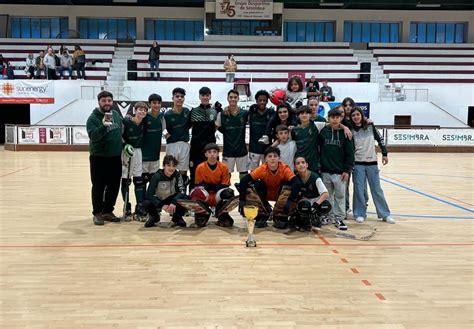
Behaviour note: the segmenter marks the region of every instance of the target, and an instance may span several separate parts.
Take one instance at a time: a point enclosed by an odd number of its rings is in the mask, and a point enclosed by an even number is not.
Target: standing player
[[[331,219],[335,221],[336,227],[341,230],[347,230],[347,227],[343,220],[345,219],[345,197],[346,185],[348,181],[349,175],[352,171],[354,164],[354,143],[346,137],[340,124],[341,118],[341,111],[340,106],[328,111],[329,125],[322,129],[319,138],[319,143],[321,150],[321,169],[323,182],[329,192],[331,203],[333,207],[329,215]]]
[[[248,121],[248,111],[243,110],[238,107],[239,92],[235,90],[230,90],[228,93],[228,106],[224,110],[229,112],[229,115],[223,115],[223,112],[218,113],[216,123],[216,125],[223,134],[223,162],[228,166],[229,174],[234,172],[234,165],[239,173],[240,178],[244,177],[247,173],[248,167],[248,153],[245,140],[246,125]]]
[[[96,225],[104,225],[104,221],[119,222],[120,218],[116,217],[113,213],[114,208],[120,187],[121,165],[120,155],[122,150],[122,120],[119,113],[112,110],[113,100],[113,95],[107,91],[102,91],[97,95],[99,108],[94,109],[87,121],[86,127],[89,138],[89,147],[90,157],[89,157],[92,188],[91,194],[92,198],[93,216],[93,223]]]
[[[210,143],[204,147],[204,153],[207,159],[208,160],[199,164],[196,170],[195,189],[190,193],[191,199],[195,199],[192,195],[208,195],[205,201],[210,207],[216,207],[215,213],[219,213],[219,208],[223,206],[226,201],[234,196],[234,191],[230,188],[230,180],[227,165],[219,161],[218,162],[219,150],[218,144]],[[233,225],[234,221],[228,212],[217,217],[217,226],[230,227]],[[202,227],[206,225],[209,219],[210,215],[200,215],[196,214],[195,217],[196,225]]]
[[[270,97],[269,93],[264,90],[259,90],[255,95],[256,104],[252,105],[249,110],[249,170],[253,170],[258,167],[263,160],[263,155],[264,151],[267,146],[258,142],[266,132],[267,125],[276,112],[271,108],[267,108],[268,101]]]
[[[291,130],[292,138],[296,143],[297,148],[296,155],[304,157],[308,163],[310,171],[318,172],[320,167],[319,158],[318,136],[319,134],[318,129],[312,120],[310,119],[312,112],[310,108],[306,106],[302,106],[296,110],[299,121],[298,125]]]
[[[189,168],[189,157],[190,147],[189,142],[190,138],[189,131],[189,118],[190,110],[183,106],[186,93],[184,89],[179,87],[172,90],[173,108],[164,114],[167,133],[165,135],[167,145],[166,146],[166,154],[173,155],[178,161],[177,167],[183,179],[185,186],[189,185],[189,179],[187,175],[187,171]]]
[[[195,178],[195,172],[198,165],[206,160],[203,149],[207,144],[216,142],[215,131],[216,131],[215,122],[217,115],[217,113],[215,109],[211,107],[210,101],[211,97],[211,90],[207,87],[202,87],[199,91],[199,97],[201,104],[197,107],[192,109],[190,115],[190,124],[192,128],[190,148],[190,159],[189,163],[190,171],[190,189],[194,188]]]
[[[297,176],[301,184],[301,188],[300,192],[301,198],[297,204],[297,212],[292,218],[292,224],[299,229],[310,230],[312,225],[317,229],[321,227],[319,216],[327,213],[331,210],[331,205],[328,200],[329,194],[326,188],[318,174],[308,170],[308,164],[303,156],[295,158],[295,164],[297,172]]]
[[[296,200],[300,187],[299,181],[289,167],[280,161],[280,149],[273,147],[268,147],[265,151],[265,163],[260,166],[250,173],[241,179],[239,187],[240,193],[239,197],[240,201],[238,209],[242,210],[246,203],[247,193],[247,189],[252,182],[264,204],[268,204],[268,201],[277,201],[283,184],[291,186],[291,193],[283,208],[285,214],[289,213],[292,202]],[[283,216],[273,216],[273,227],[280,229],[285,229],[288,225],[288,216]],[[255,223],[255,227],[262,228],[267,226],[268,215],[258,215]]]
[[[148,106],[142,102],[137,102],[134,107],[134,115],[131,120],[126,117],[123,121],[124,131],[122,137],[125,143],[134,148],[133,155],[129,159],[127,155],[128,150],[124,149],[122,156],[122,183],[121,188],[123,200],[125,201],[129,188],[131,176],[133,181],[136,200],[135,214],[140,218],[146,216],[146,212],[142,207],[143,197],[142,174],[143,167],[142,160],[142,153],[141,148],[143,140],[144,128],[143,120],[147,115]],[[129,197],[127,202],[125,220],[131,216],[131,203],[129,202],[130,198]]]
[[[153,175],[158,171],[160,164],[159,164],[162,141],[162,133],[166,126],[163,112],[161,112],[161,107],[162,99],[160,95],[152,94],[148,98],[148,103],[150,107],[150,110],[144,120],[144,134],[142,146],[142,150],[143,172],[142,176],[143,186],[143,190],[146,191],[147,184]]]
[[[277,140],[271,146],[276,147],[280,150],[281,156],[281,161],[289,166],[292,171],[294,171],[294,160],[296,152],[296,145],[295,141],[291,140],[289,137],[289,128],[284,125],[278,125],[276,128],[277,136]]]

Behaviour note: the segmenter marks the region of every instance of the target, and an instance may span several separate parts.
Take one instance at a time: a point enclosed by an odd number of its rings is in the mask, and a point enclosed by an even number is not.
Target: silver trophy
[[[258,214],[258,207],[250,205],[246,205],[245,207],[244,205],[244,215],[246,219],[247,223],[248,233],[248,237],[246,243],[246,247],[256,247],[257,245],[255,239],[254,241],[253,233],[255,225],[255,220]]]

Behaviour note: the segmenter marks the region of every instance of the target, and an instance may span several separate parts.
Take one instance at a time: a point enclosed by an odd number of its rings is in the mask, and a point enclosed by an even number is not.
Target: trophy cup
[[[244,205],[244,215],[247,221],[248,235],[248,237],[246,243],[246,247],[256,247],[256,241],[254,240],[253,233],[255,225],[255,218],[257,217],[258,213],[258,207],[250,205],[246,205],[245,207]]]

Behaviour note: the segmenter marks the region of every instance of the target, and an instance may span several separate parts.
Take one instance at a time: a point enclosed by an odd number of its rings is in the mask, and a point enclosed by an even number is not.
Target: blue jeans
[[[149,63],[151,72],[152,70],[151,75],[152,76],[150,77],[155,78],[155,73],[152,71],[158,71],[159,69],[159,60],[155,59],[157,60],[150,60]]]
[[[390,216],[390,211],[380,184],[379,170],[377,165],[355,165],[353,172],[353,186],[354,190],[353,201],[353,213],[354,217],[361,217],[366,218],[367,212],[366,198],[363,191],[366,190],[367,181],[368,181],[373,201],[375,205],[378,217],[383,218]]]

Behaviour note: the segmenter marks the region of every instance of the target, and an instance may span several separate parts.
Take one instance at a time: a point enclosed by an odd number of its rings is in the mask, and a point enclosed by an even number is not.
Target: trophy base
[[[256,241],[246,241],[246,247],[255,247],[257,246]]]

